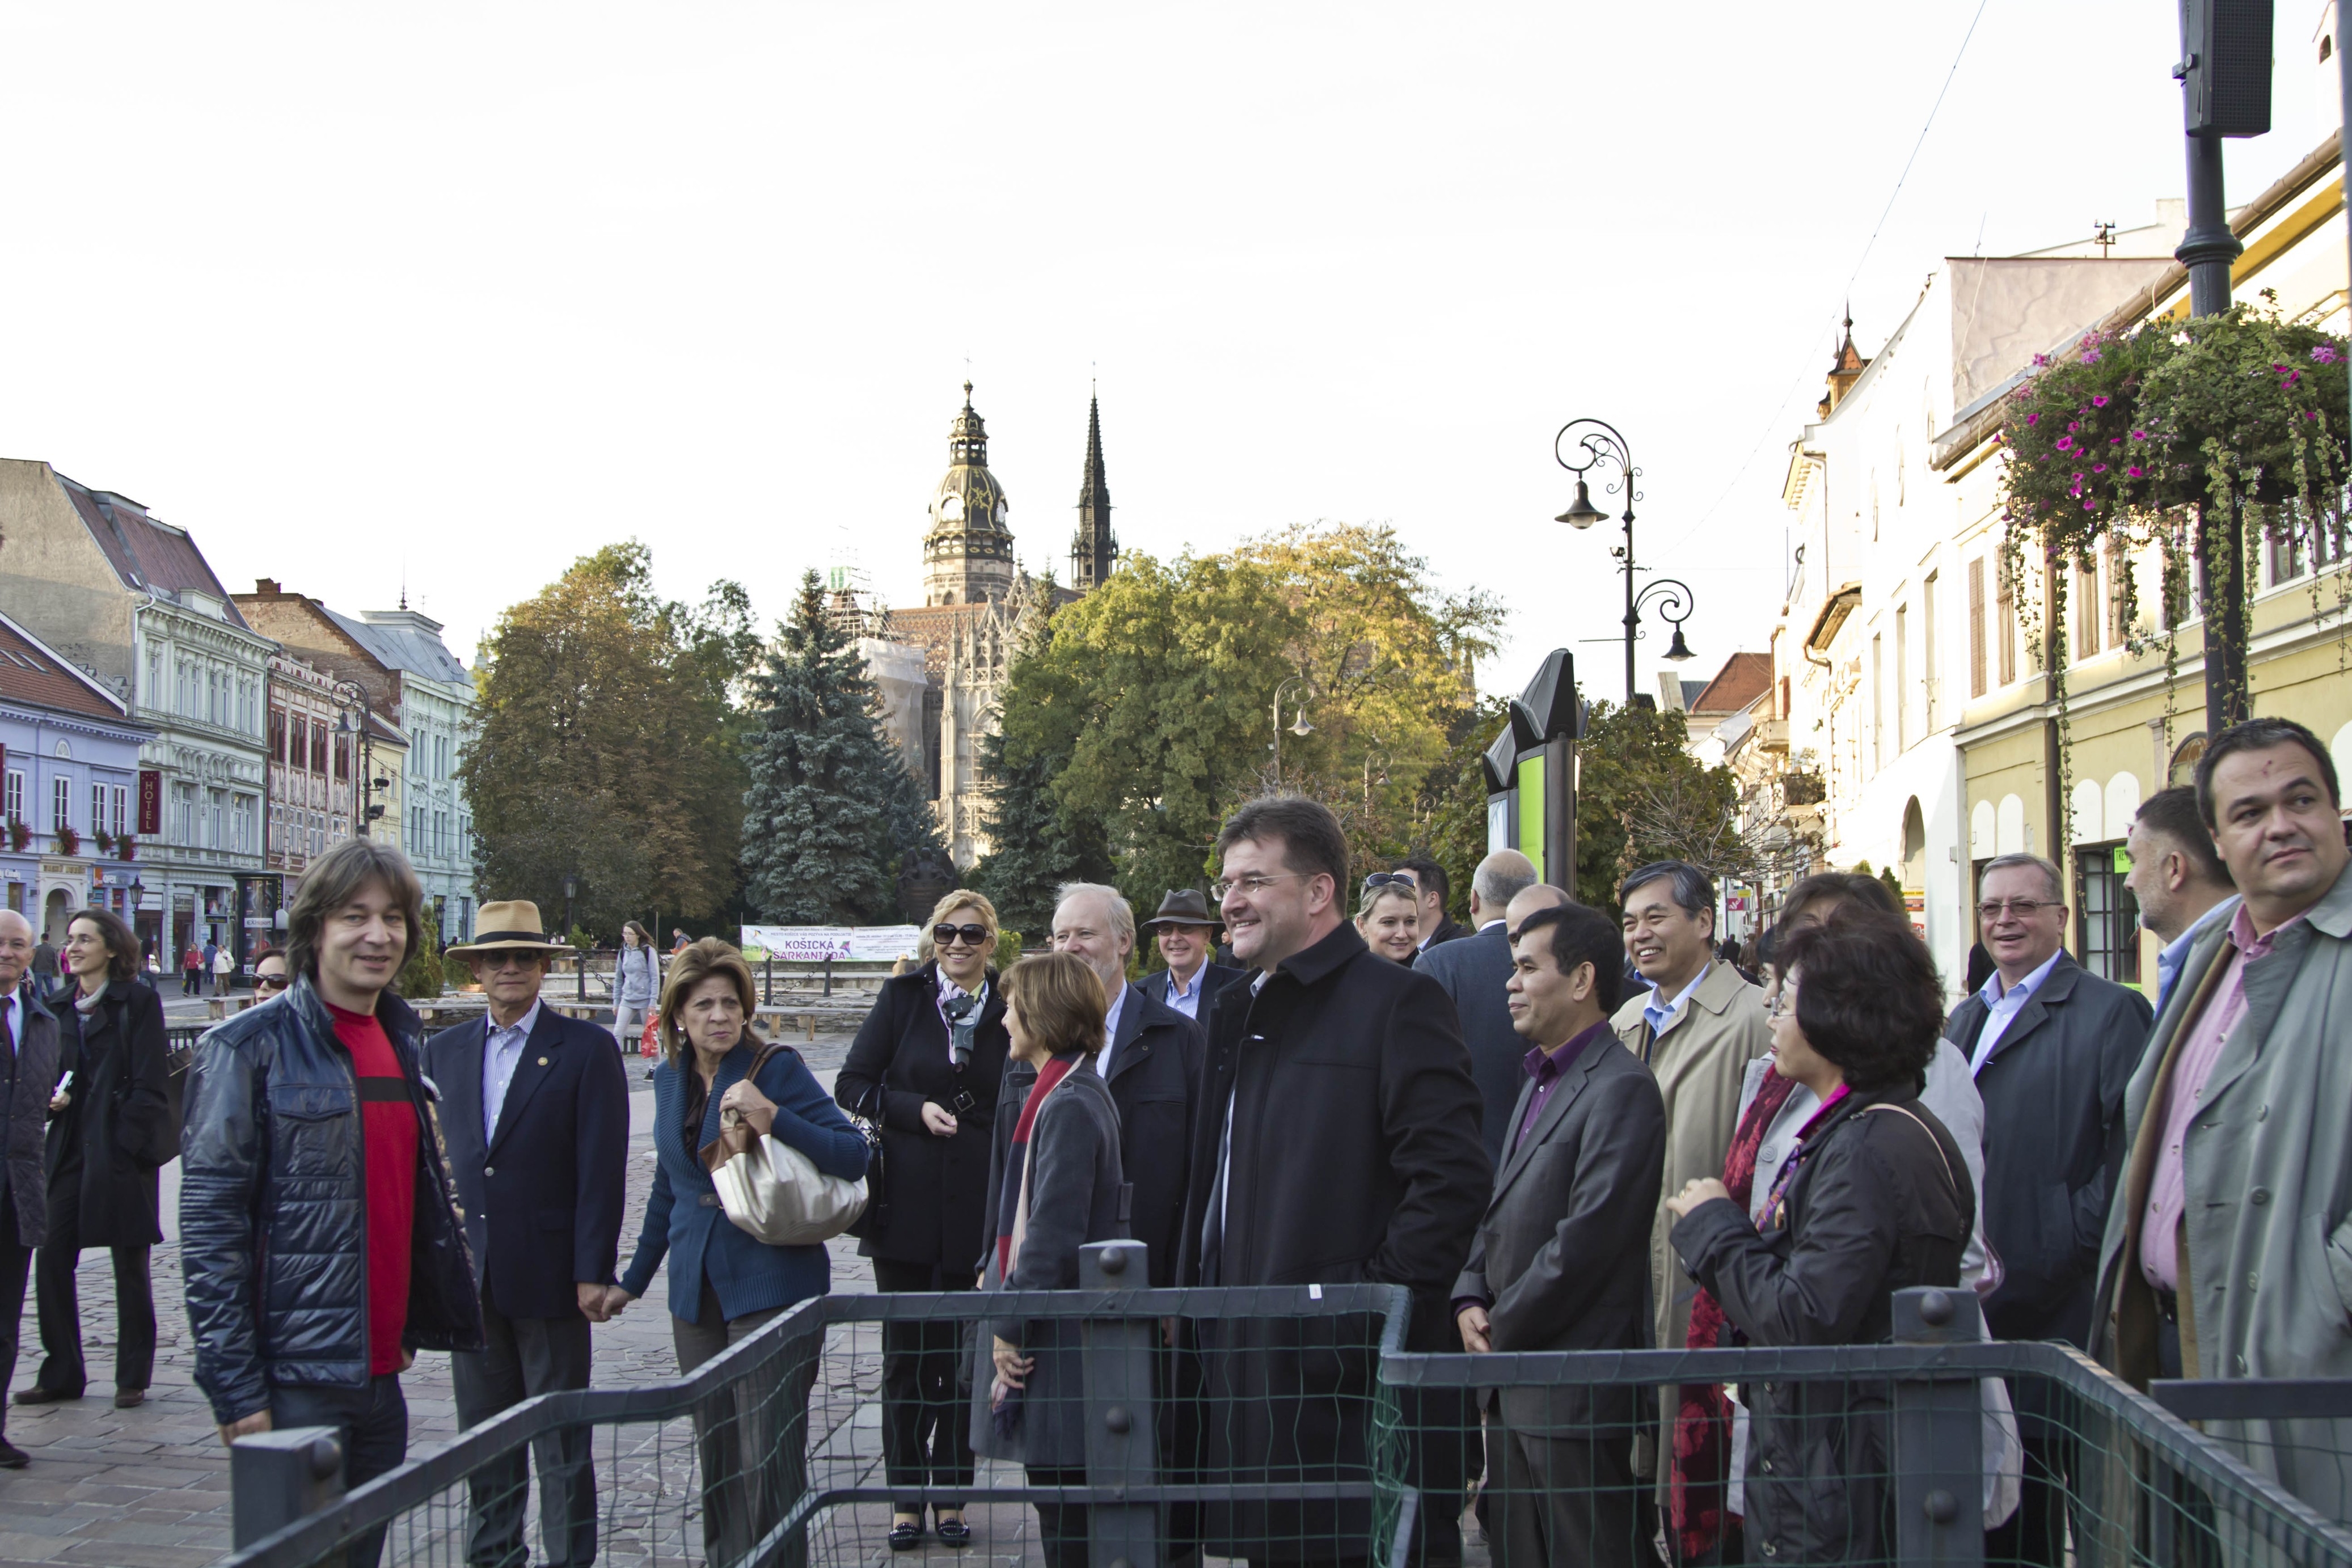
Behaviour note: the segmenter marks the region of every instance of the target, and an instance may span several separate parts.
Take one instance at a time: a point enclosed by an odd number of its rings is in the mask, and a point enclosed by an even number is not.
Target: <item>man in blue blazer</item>
[[[542,1006],[539,998],[551,955],[564,948],[545,936],[536,904],[518,900],[483,904],[474,942],[447,950],[468,959],[488,1001],[488,1014],[429,1040],[425,1069],[439,1091],[441,1128],[480,1281],[487,1349],[453,1354],[453,1385],[461,1427],[470,1427],[534,1395],[590,1385],[590,1322],[604,1321],[604,1289],[614,1276],[622,1222],[629,1115],[627,1080],[604,1030]],[[542,1535],[550,1568],[586,1568],[595,1557],[597,1519],[588,1433],[583,1427],[536,1440]],[[523,1568],[527,1473],[520,1453],[480,1470],[471,1481],[468,1568]]]
[[[1159,949],[1167,967],[1145,977],[1138,985],[1151,998],[1206,1028],[1206,1001],[1226,984],[1246,974],[1243,968],[1212,962],[1212,942],[1220,922],[1210,913],[1204,894],[1198,888],[1168,891],[1156,915],[1144,928],[1155,932]]]

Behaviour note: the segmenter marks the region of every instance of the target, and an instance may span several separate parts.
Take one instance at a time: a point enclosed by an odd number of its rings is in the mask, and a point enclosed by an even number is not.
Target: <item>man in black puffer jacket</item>
[[[340,1432],[349,1487],[394,1469],[405,1458],[408,1418],[398,1379],[417,1349],[482,1350],[483,1333],[476,1277],[420,1066],[417,1016],[389,990],[421,928],[421,887],[400,852],[358,838],[331,850],[306,874],[290,912],[288,956],[298,979],[290,990],[207,1032],[197,1050],[182,1140],[181,1234],[187,1313],[196,1349],[195,1379],[212,1405],[224,1443],[278,1426],[331,1426]],[[373,1568],[382,1531],[351,1543],[351,1568]]]

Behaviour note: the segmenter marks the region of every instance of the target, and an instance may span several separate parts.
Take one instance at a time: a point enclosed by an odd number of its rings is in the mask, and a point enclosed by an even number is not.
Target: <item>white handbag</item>
[[[730,1108],[722,1113],[720,1137],[700,1152],[729,1221],[759,1241],[778,1246],[821,1244],[845,1232],[864,1211],[869,1197],[865,1179],[851,1181],[823,1175],[806,1155],[772,1135],[755,1136],[739,1111]],[[754,1077],[771,1051],[782,1048],[771,1042],[746,1078]]]

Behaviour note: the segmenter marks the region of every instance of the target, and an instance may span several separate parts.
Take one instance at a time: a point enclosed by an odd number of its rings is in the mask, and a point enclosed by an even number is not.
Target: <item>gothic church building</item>
[[[859,646],[883,697],[884,726],[930,791],[956,868],[966,871],[990,850],[980,742],[999,728],[999,697],[1026,620],[1050,592],[1055,602],[1069,602],[1103,583],[1116,568],[1118,550],[1101,446],[1098,402],[1090,399],[1087,448],[1066,586],[1047,583],[1021,571],[1014,559],[1008,497],[988,465],[986,431],[964,383],[965,403],[950,426],[949,468],[933,493],[924,539],[924,604],[861,614],[845,593],[836,593],[836,606],[861,622]]]

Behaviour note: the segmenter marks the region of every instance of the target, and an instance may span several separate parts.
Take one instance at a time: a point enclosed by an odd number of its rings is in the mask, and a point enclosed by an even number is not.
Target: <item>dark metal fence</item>
[[[344,1561],[431,1564],[562,1560],[562,1533],[589,1518],[604,1563],[870,1563],[890,1557],[893,1502],[961,1508],[978,1548],[994,1561],[1145,1568],[1182,1558],[1374,1562],[1398,1568],[1452,1553],[1454,1523],[1496,1563],[1655,1564],[1658,1535],[1691,1511],[1685,1488],[1630,1470],[1636,1440],[1660,1438],[1661,1390],[1730,1389],[1744,1448],[1738,1479],[1749,1563],[1831,1560],[1972,1566],[1987,1561],[1983,1380],[2003,1379],[2055,1464],[2059,1552],[2077,1568],[2220,1563],[2352,1568],[2352,1534],[2294,1498],[2263,1469],[2063,1346],[1982,1342],[1973,1297],[1923,1290],[1897,1297],[1897,1343],[1865,1347],[1473,1355],[1404,1353],[1405,1292],[1368,1284],[1177,1291],[1139,1289],[1141,1249],[1112,1242],[1085,1249],[1080,1290],[1013,1295],[842,1295],[801,1304],[676,1382],[532,1399],[417,1461],[339,1498],[313,1435],[283,1435],[236,1450],[237,1568],[303,1568]],[[1024,1391],[997,1408],[991,1350],[1003,1331],[1028,1360]],[[2295,1415],[2352,1410],[2340,1391],[2296,1394]],[[542,1496],[527,1520],[525,1455],[537,1447]],[[566,1521],[564,1493],[584,1479],[593,1500]],[[901,1382],[884,1386],[884,1351],[900,1352]],[[982,1452],[965,1460],[956,1433],[976,1433]]]

